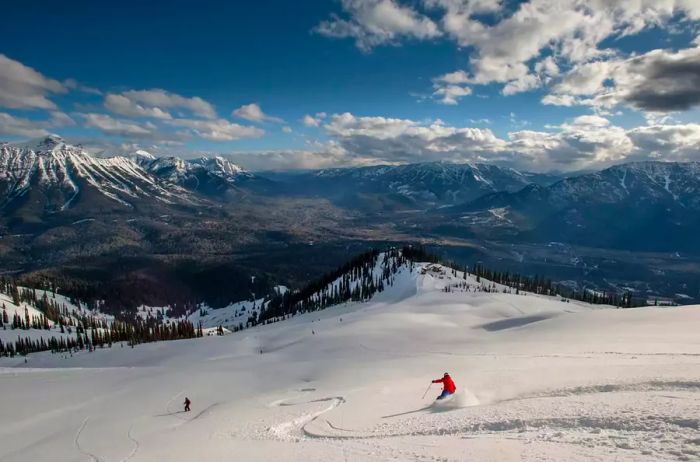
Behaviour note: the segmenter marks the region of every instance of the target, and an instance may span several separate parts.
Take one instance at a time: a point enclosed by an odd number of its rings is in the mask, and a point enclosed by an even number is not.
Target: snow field
[[[412,273],[407,268],[398,274],[393,285],[366,303],[350,303],[224,336],[99,350],[59,361],[50,354],[33,354],[28,363],[4,361],[9,367],[0,369],[0,385],[3,391],[3,425],[0,429],[0,459],[10,461],[39,460],[111,461],[190,460],[334,461],[439,460],[618,460],[623,461],[698,460],[700,453],[700,340],[697,334],[700,307],[621,309],[562,302],[553,297],[466,291],[444,292],[443,287],[460,282],[438,266],[418,265]],[[429,382],[448,370],[457,383],[458,393],[451,402],[432,404],[441,389],[434,384],[422,400]],[[193,401],[192,412],[181,412],[185,395]]]

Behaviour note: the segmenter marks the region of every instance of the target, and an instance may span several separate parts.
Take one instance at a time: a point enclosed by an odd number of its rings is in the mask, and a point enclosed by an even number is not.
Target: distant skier
[[[191,402],[188,397],[186,397],[184,403],[184,410],[185,412],[189,412],[191,410],[190,408]]]
[[[453,380],[450,376],[449,373],[445,372],[443,378],[433,380],[432,383],[443,383],[443,390],[441,394],[437,398],[439,401],[455,393],[456,391],[456,386]]]

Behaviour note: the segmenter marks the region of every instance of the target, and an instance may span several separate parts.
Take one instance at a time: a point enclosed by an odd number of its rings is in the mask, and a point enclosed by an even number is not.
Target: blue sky
[[[3,41],[0,45],[0,138],[13,141],[54,132],[91,150],[118,154],[141,148],[163,155],[227,154],[248,168],[301,168],[440,160],[496,162],[530,170],[573,170],[639,159],[696,160],[700,140],[696,106],[700,101],[700,53],[697,40],[700,9],[693,0],[618,2],[566,0],[499,1],[495,0],[382,0],[218,2],[75,2],[21,2],[3,6]]]

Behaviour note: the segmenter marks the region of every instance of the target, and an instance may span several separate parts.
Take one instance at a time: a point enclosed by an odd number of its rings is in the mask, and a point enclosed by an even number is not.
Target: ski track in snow
[[[330,397],[313,400],[300,403],[288,403],[283,401],[276,404],[279,406],[294,406],[312,404],[324,402],[330,402],[329,406],[319,411],[309,413],[305,413],[291,420],[274,425],[269,428],[269,432],[282,441],[297,441],[301,439],[305,436],[312,436],[307,434],[306,426],[322,415],[327,413],[345,403],[345,398],[341,396]]]
[[[700,391],[700,382],[692,381],[652,381],[633,383],[607,384],[583,386],[535,393],[521,396],[502,401],[502,402],[554,397],[561,397],[602,393],[629,392],[666,391]]]
[[[132,423],[127,433],[127,437],[134,445],[132,451],[124,458],[119,462],[126,462],[135,456],[138,451],[140,447],[140,443],[134,438],[133,433],[135,422]]]
[[[178,414],[185,411],[172,411],[170,407],[171,407],[172,403],[180,396],[184,395],[184,390],[182,390],[171,397],[166,404],[166,413],[159,416],[173,416],[182,420],[186,420],[184,419],[183,419],[176,414]]]
[[[193,418],[185,418],[181,420],[185,420],[184,421],[181,425],[186,424],[190,422],[198,419],[209,412],[212,409],[221,404],[217,402],[210,405],[203,409],[192,417]]]
[[[90,418],[91,417],[86,417],[77,431],[74,438],[74,447],[82,454],[90,458],[94,462],[100,462],[100,459],[95,455],[83,449],[80,443],[80,437],[83,431],[86,427]]]
[[[631,399],[636,402],[635,394],[664,391],[686,392],[697,393],[700,389],[700,381],[650,381],[648,382],[594,385],[542,392],[489,404],[489,406],[512,405],[521,406],[529,400],[544,400],[549,403],[543,409],[548,409],[552,405],[548,401],[590,396],[590,403],[600,408],[581,416],[580,409],[566,409],[563,414],[570,413],[575,415],[540,416],[536,415],[523,419],[523,412],[514,412],[515,418],[508,418],[508,412],[493,412],[491,418],[480,416],[458,416],[426,422],[424,418],[435,414],[423,414],[424,417],[413,417],[379,425],[365,431],[348,430],[334,426],[329,420],[324,420],[329,431],[311,430],[306,426],[334,407],[312,414],[307,414],[281,425],[285,431],[300,428],[305,438],[321,441],[359,441],[376,441],[381,445],[382,441],[399,438],[440,437],[481,438],[493,436],[504,439],[527,441],[536,440],[587,447],[606,447],[625,450],[638,450],[643,456],[684,460],[700,460],[700,418],[689,411],[687,415],[675,415],[671,412],[665,416],[663,412],[647,413],[626,409],[609,409],[598,395],[621,393],[632,394]],[[428,407],[384,417],[401,417],[430,410],[433,406]],[[658,398],[677,399],[682,397],[659,394]],[[444,411],[456,411],[463,408],[455,408]],[[289,436],[291,432],[286,432],[281,436]]]

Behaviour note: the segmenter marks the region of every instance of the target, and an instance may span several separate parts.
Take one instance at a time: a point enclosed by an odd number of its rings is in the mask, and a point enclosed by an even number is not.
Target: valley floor
[[[699,460],[700,450],[700,307],[627,309],[601,308],[539,296],[441,290],[450,277],[412,274],[398,277],[396,284],[367,303],[345,305],[226,336],[107,349],[66,358],[48,353],[33,355],[25,365],[22,359],[0,359],[1,412],[0,461],[165,461],[244,460],[248,461],[541,460]],[[439,377],[448,370],[457,383],[458,393],[449,403],[432,404],[440,389],[434,384],[422,400],[431,379]],[[193,401],[192,412],[182,412],[185,395]]]

